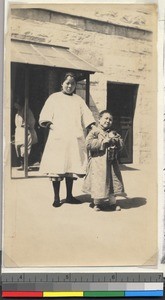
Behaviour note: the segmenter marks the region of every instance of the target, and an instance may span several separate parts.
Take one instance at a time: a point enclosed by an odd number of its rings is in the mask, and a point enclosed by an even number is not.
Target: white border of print
[[[158,248],[159,254],[158,263],[156,267],[114,267],[103,267],[99,268],[95,267],[91,268],[87,267],[83,268],[83,272],[138,272],[154,272],[163,271],[165,276],[165,264],[161,264],[162,257],[165,253],[163,253],[163,242],[165,222],[164,217],[165,212],[164,205],[163,178],[163,170],[162,166],[164,166],[163,156],[163,147],[164,143],[163,138],[163,113],[165,109],[163,102],[164,93],[163,78],[165,82],[165,77],[163,73],[163,54],[165,51],[163,48],[163,44],[165,37],[165,4],[164,0],[122,0],[123,1],[115,0],[109,0],[105,1],[97,0],[94,1],[90,0],[64,0],[51,0],[47,1],[33,0],[2,0],[5,7],[4,28],[4,32],[6,32],[6,26],[8,7],[9,3],[20,4],[30,4],[61,3],[89,3],[101,3],[132,4],[158,4],[158,48],[157,46],[158,54],[158,110],[157,114],[158,124],[158,134],[157,132],[158,139],[157,143],[158,147],[158,200],[159,225],[158,227],[159,233],[159,243]],[[68,267],[69,268],[10,268],[2,268],[2,273],[9,272],[13,272],[17,273],[22,272],[38,272],[42,273],[49,272],[72,272],[73,268]],[[0,76],[3,76],[3,61],[1,61],[0,66],[1,71]],[[74,268],[74,272],[82,272],[82,268]],[[2,99],[3,97],[1,92],[0,97],[0,108],[2,105]],[[2,129],[0,132],[0,137],[2,142]],[[0,51],[3,52],[3,47],[1,47]],[[3,53],[1,53],[1,57],[3,57]],[[1,121],[3,117],[0,115]],[[1,33],[3,42],[3,32],[2,35]],[[0,85],[0,91],[2,88]],[[1,123],[2,126],[2,120]],[[1,210],[1,204],[0,207]]]

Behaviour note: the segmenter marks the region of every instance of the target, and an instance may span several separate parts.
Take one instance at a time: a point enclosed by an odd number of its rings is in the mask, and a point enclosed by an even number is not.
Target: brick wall
[[[106,108],[107,102],[107,81],[138,84],[139,85],[134,120],[134,163],[140,164],[149,162],[152,158],[153,152],[152,150],[155,146],[156,127],[154,126],[156,117],[156,100],[157,94],[156,89],[155,48],[153,48],[153,36],[151,32],[147,31],[117,26],[102,22],[92,21],[76,17],[62,15],[57,13],[34,10],[15,10],[13,14],[11,26],[12,37],[56,45],[69,47],[72,52],[93,65],[101,71],[90,76],[90,106],[96,118],[99,111]],[[83,85],[79,89],[79,94],[83,95]]]

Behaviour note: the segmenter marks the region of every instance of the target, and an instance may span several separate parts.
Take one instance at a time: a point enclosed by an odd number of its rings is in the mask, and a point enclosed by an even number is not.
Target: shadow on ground
[[[147,203],[146,198],[139,197],[135,197],[133,198],[117,200],[115,204],[120,206],[122,210],[125,209],[130,209],[137,208],[146,204]],[[113,210],[109,207],[105,207],[104,211],[110,211]]]
[[[128,209],[137,208],[141,206],[146,205],[147,201],[146,202],[146,198],[140,197],[132,197],[134,198],[129,198],[117,200],[116,203],[118,205],[122,208],[120,209]],[[91,203],[92,201],[91,196],[87,194],[83,195],[82,195],[75,197],[81,201],[81,203]],[[104,211],[110,211],[112,210],[108,207],[105,207]]]
[[[135,197],[133,198],[129,198],[118,200],[117,201],[117,205],[121,206],[122,209],[128,209],[135,208],[145,205],[147,203],[146,198],[140,197]]]
[[[92,202],[91,196],[88,194],[84,194],[82,195],[77,196],[75,197],[83,203],[88,203]]]
[[[47,178],[49,177],[45,176],[40,175],[42,176],[33,175],[29,176],[29,174],[27,177],[23,176],[15,177],[17,176],[11,176],[12,181],[13,180],[14,180],[26,179],[24,180],[29,179],[35,178],[33,179],[40,178],[38,179],[43,178]]]

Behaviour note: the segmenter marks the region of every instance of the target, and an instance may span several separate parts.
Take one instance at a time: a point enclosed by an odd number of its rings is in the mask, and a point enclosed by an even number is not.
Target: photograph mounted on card
[[[157,230],[157,67],[157,6],[153,4],[27,4],[10,4],[8,6],[7,28],[5,39],[4,133],[5,147],[3,225],[3,268],[42,267],[156,266],[158,241]]]

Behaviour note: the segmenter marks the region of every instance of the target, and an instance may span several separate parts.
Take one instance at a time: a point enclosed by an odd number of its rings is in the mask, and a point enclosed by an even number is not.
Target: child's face
[[[102,129],[107,129],[111,127],[113,122],[113,117],[108,113],[104,113],[100,119],[99,121],[100,125],[104,128]]]
[[[63,83],[62,86],[63,91],[67,94],[72,94],[74,91],[76,87],[76,83],[73,77],[69,76],[68,76]]]

